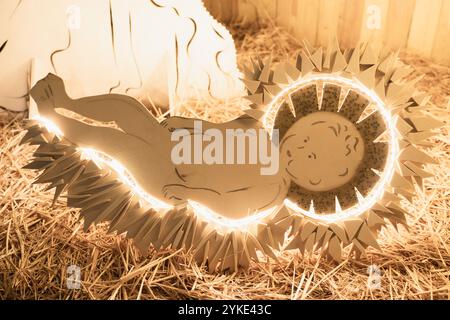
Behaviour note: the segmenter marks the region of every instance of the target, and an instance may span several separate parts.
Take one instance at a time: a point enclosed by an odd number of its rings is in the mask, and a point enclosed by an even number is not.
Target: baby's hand
[[[195,119],[179,117],[175,116],[174,117],[170,117],[164,120],[160,123],[161,125],[169,130],[169,132],[173,132],[174,130],[183,128],[188,129],[193,129]]]
[[[176,204],[179,204],[187,201],[188,198],[187,195],[188,188],[183,185],[179,184],[171,184],[169,185],[165,185],[163,188],[163,193],[164,197],[168,200],[170,200]]]

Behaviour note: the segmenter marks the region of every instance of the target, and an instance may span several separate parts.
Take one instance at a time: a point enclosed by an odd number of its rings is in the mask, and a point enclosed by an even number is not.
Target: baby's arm
[[[287,184],[281,180],[281,181],[268,184],[264,184],[249,186],[247,188],[243,188],[232,190],[228,190],[224,195],[224,203],[231,209],[236,202],[236,204],[240,201],[245,201],[250,211],[263,211],[281,203],[285,199],[287,191]]]
[[[166,128],[171,132],[177,129],[186,129],[192,131],[194,130],[194,125],[196,121],[201,121],[203,131],[211,128],[224,129],[228,128],[233,129],[239,129],[258,128],[262,126],[260,122],[249,116],[244,114],[237,118],[223,123],[215,123],[203,120],[193,118],[177,117],[179,116],[170,117],[161,122],[161,125]]]
[[[249,214],[259,211],[266,210],[281,203],[285,199],[288,188],[287,181],[282,180],[277,183],[272,183],[268,185],[264,184],[241,187],[237,189],[220,192],[216,190],[203,187],[194,187],[181,184],[175,184],[167,185],[162,189],[166,198],[175,201],[184,202],[188,200],[192,200],[202,204],[214,211],[219,212],[223,215],[229,218],[242,218],[245,212]],[[244,213],[242,203],[245,202],[247,209]]]

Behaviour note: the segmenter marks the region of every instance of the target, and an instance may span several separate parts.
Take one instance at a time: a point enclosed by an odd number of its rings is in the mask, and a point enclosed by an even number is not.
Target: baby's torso
[[[191,131],[172,139],[171,144],[171,159],[180,174],[184,176],[189,183],[197,185],[206,185],[223,191],[232,190],[258,184],[259,185],[278,183],[284,178],[284,170],[280,169],[278,148],[271,145],[270,137],[265,130],[257,128],[238,129],[220,125],[216,127],[200,131]]]
[[[203,204],[218,211],[224,210],[234,217],[239,216],[239,212],[246,212],[264,209],[280,204],[286,196],[289,183],[284,170],[280,167],[278,148],[272,147],[269,135],[262,129],[246,128],[248,129],[237,128],[227,125],[218,125],[201,132],[192,130],[181,135],[171,141],[171,159],[175,166],[180,183],[191,190],[203,189],[211,191],[205,194],[192,191],[193,195],[188,198],[193,199],[197,198]]]

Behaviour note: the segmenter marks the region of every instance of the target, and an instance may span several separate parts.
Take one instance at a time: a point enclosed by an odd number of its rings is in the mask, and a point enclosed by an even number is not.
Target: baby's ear
[[[347,145],[350,149],[352,152],[357,151],[357,148],[359,148],[361,144],[361,141],[359,141],[360,139],[354,136],[349,137],[351,138],[346,139]]]

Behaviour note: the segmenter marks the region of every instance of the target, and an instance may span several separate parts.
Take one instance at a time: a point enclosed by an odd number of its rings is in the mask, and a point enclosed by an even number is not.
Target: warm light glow
[[[90,148],[79,148],[82,159],[88,159],[92,161],[101,168],[106,166],[113,170],[118,176],[121,181],[130,188],[130,190],[136,194],[142,199],[149,203],[154,209],[167,209],[172,208],[172,206],[151,196],[140,187],[132,176],[121,163],[105,154]],[[56,135],[62,138],[63,133],[58,126],[48,119],[39,115],[35,115],[30,119],[38,121],[45,127],[47,131]]]
[[[35,115],[30,119],[40,122],[49,132],[54,134],[58,137],[62,137],[63,135],[63,133],[57,125],[48,119],[39,115]]]
[[[106,166],[113,170],[118,176],[121,182],[125,184],[132,192],[136,194],[142,199],[149,203],[154,209],[169,209],[174,207],[152,196],[147,193],[139,186],[134,178],[126,169],[121,163],[105,154],[96,150],[88,148],[80,148],[83,157],[91,160],[95,163],[101,168],[104,166]]]
[[[296,90],[318,81],[329,82],[347,86],[371,99],[375,103],[377,110],[383,118],[386,124],[389,135],[389,150],[386,165],[378,182],[362,202],[339,212],[328,214],[317,214],[313,211],[308,211],[301,208],[295,203],[289,199],[285,199],[286,206],[292,210],[314,219],[329,222],[341,220],[361,215],[372,207],[378,201],[382,198],[385,190],[389,185],[395,170],[395,164],[398,156],[399,150],[396,128],[396,122],[397,118],[392,116],[384,103],[373,90],[365,86],[356,78],[350,79],[339,75],[323,74],[312,74],[294,82],[282,90],[272,101],[269,105],[267,111],[262,120],[265,128],[271,133],[274,125],[274,120],[284,96]]]
[[[288,199],[284,201],[285,205],[292,210],[318,220],[330,222],[360,215],[369,209],[380,199],[391,180],[395,169],[395,163],[399,150],[396,129],[396,118],[392,117],[389,111],[379,97],[371,90],[362,84],[356,79],[349,79],[334,75],[311,75],[293,83],[280,92],[272,101],[263,119],[263,124],[270,133],[273,127],[274,117],[280,106],[280,100],[284,95],[309,84],[318,81],[332,82],[348,86],[372,99],[386,123],[389,134],[389,150],[387,162],[381,178],[369,194],[362,202],[350,208],[331,214],[317,214],[312,210],[307,211],[301,208],[295,203]],[[147,202],[156,209],[169,209],[174,207],[150,195],[139,186],[134,178],[121,163],[109,156],[97,150],[86,148],[80,148],[82,156],[93,161],[100,167],[107,166],[116,173],[121,181],[143,200]],[[187,200],[194,212],[207,221],[224,228],[231,229],[245,229],[269,216],[277,210],[279,206],[268,209],[240,219],[232,219],[226,218],[195,201]],[[63,136],[63,132],[51,121],[41,116],[36,116],[32,118],[43,124],[47,130],[59,136]]]
[[[225,218],[221,216],[212,210],[201,204],[192,200],[188,200],[189,205],[193,208],[193,210],[205,220],[219,226],[230,229],[247,229],[253,225],[255,225],[278,210],[279,206],[272,207],[266,210],[255,213],[244,218],[237,219],[233,219]]]
[[[92,148],[79,148],[82,159],[88,159],[92,161],[101,168],[107,167],[115,172],[123,183],[142,200],[145,201],[155,209],[171,209],[173,206],[150,195],[141,188],[134,178],[121,163],[108,155]],[[203,205],[192,200],[188,200],[189,205],[195,213],[206,221],[214,224],[219,227],[226,229],[246,229],[274,213],[278,210],[279,206],[273,207],[264,211],[259,212],[247,217],[239,219],[232,219],[226,218]],[[33,119],[38,121],[50,132],[62,137],[62,131],[50,120],[41,116],[34,116]]]

